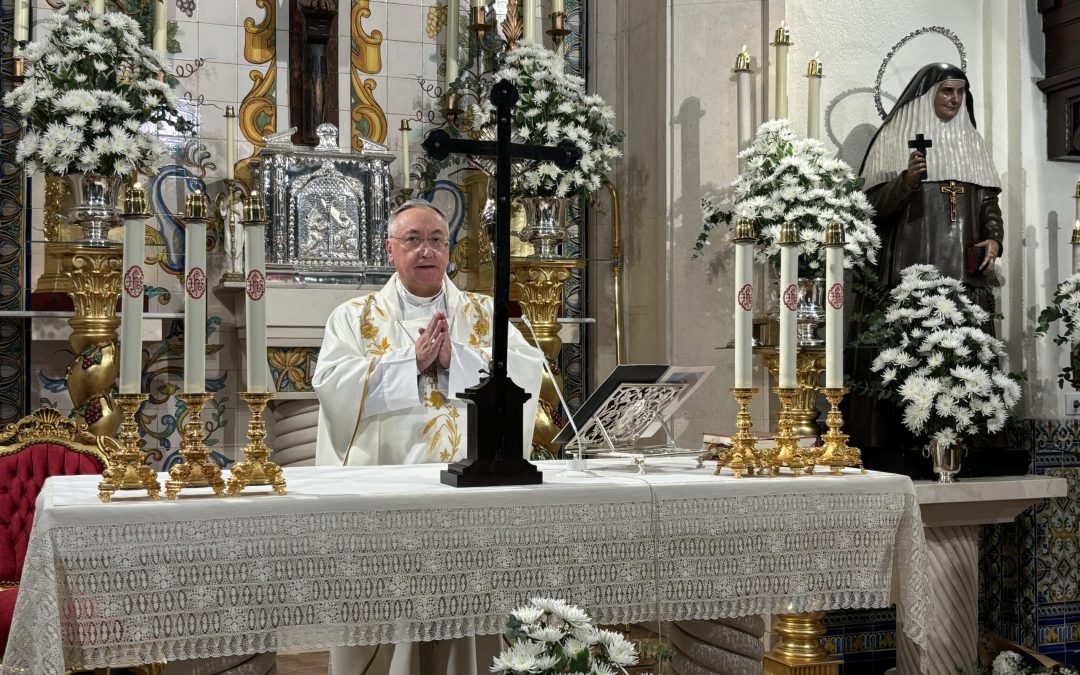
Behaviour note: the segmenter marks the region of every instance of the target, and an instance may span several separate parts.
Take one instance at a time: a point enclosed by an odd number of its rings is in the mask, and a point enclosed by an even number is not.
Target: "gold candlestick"
[[[286,484],[281,467],[268,459],[273,450],[265,446],[266,430],[262,414],[268,403],[273,397],[273,393],[255,393],[249,392],[238,395],[248,404],[251,415],[247,431],[249,444],[243,449],[245,460],[232,467],[231,474],[226,491],[230,495],[238,495],[246,486],[270,485],[277,494],[286,495]]]
[[[777,614],[774,620],[773,629],[780,641],[764,659],[764,670],[767,675],[837,675],[842,661],[831,659],[819,641],[825,633],[824,619],[826,612],[816,611],[803,614]]]
[[[823,444],[815,449],[817,463],[828,466],[834,475],[840,475],[845,466],[857,466],[865,473],[862,462],[860,450],[847,444],[849,436],[842,432],[843,424],[843,418],[839,406],[848,388],[822,388],[821,391],[831,406],[827,416],[828,432],[822,436]]]
[[[733,388],[729,390],[736,400],[739,406],[736,416],[736,424],[737,432],[732,438],[732,447],[718,454],[716,468],[713,475],[719,475],[723,467],[731,468],[735,478],[741,478],[744,471],[749,475],[754,475],[756,467],[763,465],[755,449],[756,439],[751,431],[752,425],[752,418],[748,409],[749,403],[757,392],[758,388]]]
[[[170,478],[166,483],[166,495],[168,499],[175,499],[183,488],[192,487],[211,487],[216,495],[220,496],[224,494],[225,484],[221,476],[220,467],[210,459],[210,453],[204,442],[204,431],[201,419],[203,407],[213,398],[211,393],[185,393],[176,397],[187,405],[188,417],[183,429],[180,450],[183,462],[176,465],[170,470]]]
[[[113,398],[120,408],[122,417],[120,435],[120,441],[107,436],[99,437],[99,445],[109,458],[109,464],[104,471],[99,486],[99,500],[107,504],[115,492],[121,490],[138,490],[145,489],[153,500],[159,500],[160,486],[156,472],[144,462],[144,455],[139,448],[138,428],[135,416],[143,401],[148,398],[148,394],[114,394]]]
[[[798,443],[798,436],[795,432],[792,417],[792,413],[799,391],[796,387],[775,389],[780,404],[775,435],[776,439],[776,455],[771,459],[770,473],[775,476],[781,467],[789,467],[795,476],[801,475],[806,463]]]
[[[545,33],[551,37],[554,49],[558,50],[565,38],[571,31],[565,27],[565,20],[566,16],[564,12],[553,12],[550,14],[551,28]]]
[[[471,8],[471,20],[470,29],[475,33],[477,41],[482,42],[487,28],[486,15],[486,11],[484,7],[479,7],[475,6]]]

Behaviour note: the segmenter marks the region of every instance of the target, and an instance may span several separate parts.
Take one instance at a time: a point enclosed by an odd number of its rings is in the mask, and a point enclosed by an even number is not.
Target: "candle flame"
[[[815,61],[819,59],[819,52],[815,52],[813,59]]]
[[[786,23],[783,19],[780,23],[780,28],[784,28]]]
[[[747,45],[745,44],[743,44],[741,50],[742,53],[746,53],[747,51]]]

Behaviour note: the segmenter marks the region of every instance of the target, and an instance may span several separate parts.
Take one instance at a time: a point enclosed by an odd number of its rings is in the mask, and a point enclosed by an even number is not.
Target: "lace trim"
[[[623,503],[301,514],[185,523],[134,523],[117,526],[35,529],[2,672],[44,673],[124,664],[349,645],[442,639],[501,632],[508,612],[533,596],[560,597],[586,608],[599,623],[701,619],[808,610],[887,606],[897,599],[911,640],[923,645],[927,608],[926,550],[917,504],[912,494],[849,494],[787,495],[710,499],[657,499]]]

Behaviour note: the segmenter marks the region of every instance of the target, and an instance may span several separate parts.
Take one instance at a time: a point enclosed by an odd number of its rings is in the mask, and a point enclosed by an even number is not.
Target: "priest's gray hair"
[[[411,199],[404,202],[392,210],[390,214],[387,231],[388,236],[394,236],[397,222],[400,215],[410,210],[418,208],[422,208],[430,210],[436,213],[444,223],[448,225],[448,221],[445,214],[434,204],[426,200],[418,199]]]

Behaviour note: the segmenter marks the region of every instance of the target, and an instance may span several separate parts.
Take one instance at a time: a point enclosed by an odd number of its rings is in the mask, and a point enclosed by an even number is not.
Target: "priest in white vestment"
[[[394,210],[389,223],[387,251],[396,273],[380,291],[346,302],[330,314],[312,383],[320,401],[316,465],[369,465],[458,461],[467,456],[466,405],[456,395],[479,382],[489,368],[493,310],[491,297],[459,291],[445,275],[449,259],[449,230],[444,216],[428,202],[411,201]],[[500,647],[499,635],[425,643],[333,648],[330,665],[334,675],[419,675],[430,673],[461,675],[486,672]],[[523,412],[522,455],[529,456],[542,374],[542,352],[526,342],[519,331],[511,327],[508,331],[508,375],[531,396]]]

